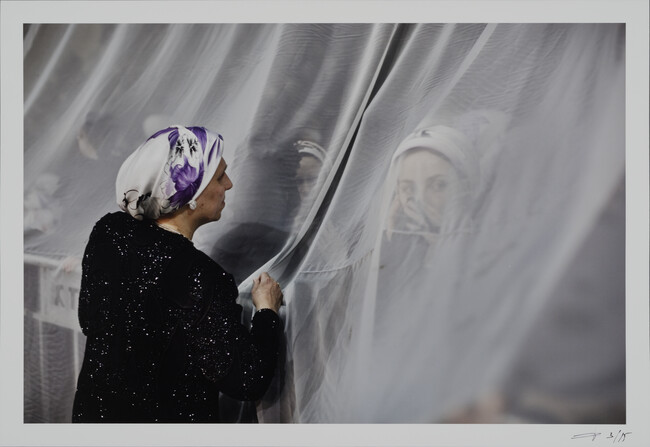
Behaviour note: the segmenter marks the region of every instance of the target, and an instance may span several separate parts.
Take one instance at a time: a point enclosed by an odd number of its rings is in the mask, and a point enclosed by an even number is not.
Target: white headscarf
[[[438,154],[447,159],[458,172],[459,176],[472,180],[478,178],[478,165],[477,156],[474,152],[475,149],[467,136],[455,129],[444,125],[438,125],[431,127],[418,130],[406,137],[404,141],[398,146],[393,157],[393,161],[397,160],[408,151],[419,148],[423,148]]]
[[[224,145],[222,136],[201,127],[185,127],[176,125],[157,132],[131,154],[123,163],[116,178],[116,200],[121,209],[129,213],[136,219],[157,219],[160,215],[172,212],[187,204],[191,207],[196,206],[196,199],[211,180],[220,162]]]

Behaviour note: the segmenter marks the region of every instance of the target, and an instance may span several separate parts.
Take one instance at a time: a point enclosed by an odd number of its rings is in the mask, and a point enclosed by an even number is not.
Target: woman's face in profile
[[[415,225],[423,230],[437,232],[440,228],[446,200],[451,186],[456,180],[456,175],[453,167],[446,159],[425,148],[417,148],[407,152],[403,155],[398,173],[398,199],[404,213]]]

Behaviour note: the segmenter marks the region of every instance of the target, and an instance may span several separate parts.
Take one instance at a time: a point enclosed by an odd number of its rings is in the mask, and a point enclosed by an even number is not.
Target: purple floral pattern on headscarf
[[[197,138],[201,148],[205,149],[207,145],[208,136],[207,135],[207,131],[205,128],[201,127],[188,127],[187,129],[194,134]]]
[[[169,199],[171,207],[177,207],[189,202],[196,192],[202,181],[204,171],[202,159],[198,168],[193,167],[189,162],[187,157],[183,157],[184,161],[183,165],[175,165],[170,168],[170,179],[175,186],[176,191]]]
[[[175,208],[184,205],[190,201],[198,189],[202,181],[204,172],[203,154],[205,146],[207,142],[207,135],[204,128],[188,128],[189,133],[180,133],[178,129],[173,130],[168,136],[170,143],[169,180],[167,184],[163,186],[166,192],[169,197],[170,205]],[[200,129],[199,136],[192,129]]]
[[[172,126],[156,132],[124,162],[116,182],[117,201],[121,208],[138,219],[147,218],[156,219],[162,214],[171,212],[185,205],[198,197],[213,175],[221,158],[223,138],[218,134],[211,132],[205,128],[196,126],[192,127]]]

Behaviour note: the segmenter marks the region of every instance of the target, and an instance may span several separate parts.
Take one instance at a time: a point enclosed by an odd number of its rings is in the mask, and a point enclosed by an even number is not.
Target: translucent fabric
[[[477,422],[625,423],[625,135],[624,131],[625,27],[616,24],[285,24],[123,25],[29,25],[24,30],[25,165],[25,422],[68,422],[83,340],[75,318],[80,258],[95,220],[116,209],[114,183],[121,161],[151,134],[171,124],[202,125],[224,136],[224,155],[233,184],[221,221],[204,226],[195,234],[194,243],[234,275],[250,318],[252,277],[267,269],[284,289],[285,353],[272,387],[255,409],[224,402],[228,419],[267,422]]]

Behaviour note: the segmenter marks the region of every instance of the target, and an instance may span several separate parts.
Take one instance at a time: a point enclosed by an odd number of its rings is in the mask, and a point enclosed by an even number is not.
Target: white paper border
[[[408,445],[561,446],[606,445],[613,441],[604,438],[609,431],[632,432],[621,445],[644,446],[650,444],[650,365],[648,287],[649,208],[648,187],[648,122],[648,65],[648,4],[646,0],[572,0],[340,1],[260,1],[139,1],[1,2],[1,81],[0,236],[0,298],[0,446],[50,445],[80,446],[103,445],[145,445],[168,446],[239,445],[292,446],[325,445],[383,446]],[[369,23],[463,22],[467,23],[576,22],[626,23],[626,82],[627,254],[626,258],[627,318],[627,424],[623,426],[525,425],[380,425],[330,424],[294,425],[123,425],[23,424],[23,261],[22,196],[23,172],[22,23],[80,23],[262,23],[266,22]],[[574,434],[592,432],[604,433],[596,442],[586,439],[570,440]]]

